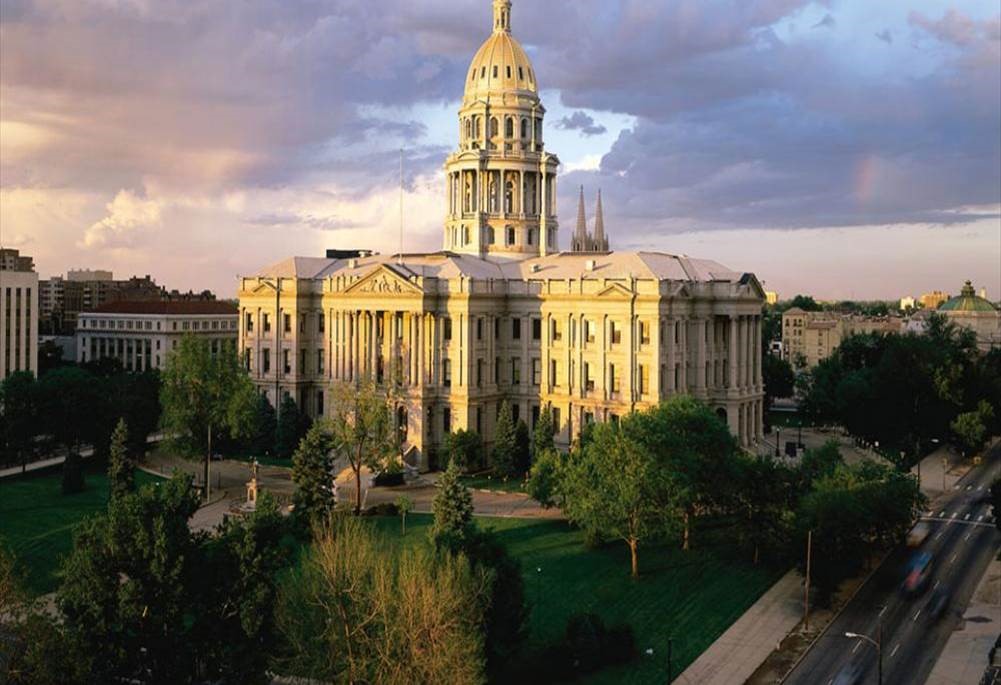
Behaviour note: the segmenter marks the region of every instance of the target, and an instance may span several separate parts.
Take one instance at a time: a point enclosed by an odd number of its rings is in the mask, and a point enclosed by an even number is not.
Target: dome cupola
[[[525,50],[511,34],[511,0],[494,0],[493,6],[494,18],[492,35],[487,39],[474,56],[467,77],[465,88],[465,99],[467,103],[474,100],[504,94],[521,94],[537,100],[538,88],[534,70]]]

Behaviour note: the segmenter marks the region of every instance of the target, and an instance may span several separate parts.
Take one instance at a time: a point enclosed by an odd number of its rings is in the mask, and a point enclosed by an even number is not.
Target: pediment
[[[597,297],[621,298],[632,298],[635,294],[629,288],[617,283],[609,286],[597,293]]]
[[[421,295],[423,291],[391,268],[385,265],[381,265],[352,285],[345,292],[351,294],[391,295]]]
[[[740,284],[749,290],[752,294],[761,299],[765,299],[766,295],[763,287],[755,275],[751,273],[745,273],[741,279]]]
[[[266,281],[261,281],[251,292],[256,295],[261,294],[267,292],[274,293],[276,289],[275,285],[273,283]]]

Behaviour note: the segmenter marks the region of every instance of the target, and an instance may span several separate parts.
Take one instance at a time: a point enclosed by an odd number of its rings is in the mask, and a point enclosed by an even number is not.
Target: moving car
[[[933,558],[931,554],[927,552],[917,552],[912,556],[907,565],[906,570],[905,577],[902,589],[905,594],[916,595],[922,593],[927,587],[931,579],[933,566]]]
[[[927,614],[931,620],[938,620],[948,611],[951,599],[951,594],[947,588],[943,586],[936,589],[930,597],[926,607]]]
[[[832,681],[831,685],[859,685],[862,681],[862,670],[860,665],[856,663],[849,663],[841,669]]]

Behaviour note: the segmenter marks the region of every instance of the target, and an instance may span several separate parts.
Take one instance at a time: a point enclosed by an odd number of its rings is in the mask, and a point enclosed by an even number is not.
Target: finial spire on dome
[[[511,0],[493,0],[493,4],[494,24],[493,29],[494,33],[502,32],[505,33],[510,33],[511,29]]]

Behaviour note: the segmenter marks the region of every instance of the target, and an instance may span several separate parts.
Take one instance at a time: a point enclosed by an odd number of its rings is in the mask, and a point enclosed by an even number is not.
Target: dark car
[[[831,685],[857,685],[862,682],[862,670],[860,664],[850,663],[842,668],[832,682]]]
[[[926,552],[918,552],[912,556],[907,565],[902,590],[905,594],[914,595],[920,594],[925,591],[931,579],[933,567],[933,558],[931,554]]]
[[[947,613],[951,600],[951,594],[948,589],[944,587],[940,587],[933,592],[927,603],[926,608],[927,614],[931,620],[937,620]]]

